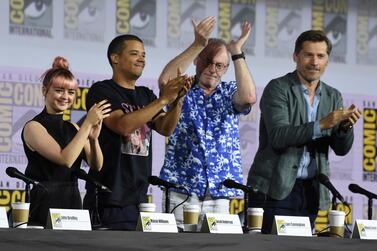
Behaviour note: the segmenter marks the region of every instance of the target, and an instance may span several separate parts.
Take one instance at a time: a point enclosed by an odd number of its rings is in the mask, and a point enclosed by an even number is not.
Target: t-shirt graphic
[[[143,126],[137,129],[129,135],[122,137],[122,141],[121,150],[123,154],[136,155],[143,156],[147,156],[149,155],[149,151],[151,136],[151,131],[150,127],[146,124],[143,125]],[[143,107],[122,103],[122,107],[125,113],[127,113],[135,111]]]

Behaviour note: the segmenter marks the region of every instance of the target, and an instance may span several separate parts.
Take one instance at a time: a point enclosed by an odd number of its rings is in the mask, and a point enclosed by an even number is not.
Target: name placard
[[[4,207],[0,207],[0,228],[9,228],[8,217],[7,219],[6,208]]]
[[[156,213],[140,212],[140,214],[137,225],[136,229],[137,231],[150,232],[159,232],[178,233],[178,230],[175,219],[174,214],[160,213]]]
[[[243,234],[243,233],[239,217],[238,215],[228,214],[224,214],[206,213],[205,216],[204,221],[202,225],[201,232],[225,234]]]
[[[310,222],[309,217],[289,216],[284,216],[276,215],[274,219],[272,230],[272,234],[275,234],[283,236],[306,236],[311,237],[312,235],[311,225]]]
[[[368,239],[377,240],[377,220],[356,220],[354,226],[352,234],[352,238],[359,239]]]
[[[72,209],[60,209],[50,208],[47,223],[47,228],[57,230],[92,230],[90,218],[88,210]]]

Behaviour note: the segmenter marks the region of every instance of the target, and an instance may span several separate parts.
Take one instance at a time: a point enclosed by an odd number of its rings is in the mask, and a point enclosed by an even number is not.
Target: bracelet
[[[245,59],[245,56],[243,52],[242,53],[233,55],[231,57],[232,61],[233,61],[237,60],[241,58]]]

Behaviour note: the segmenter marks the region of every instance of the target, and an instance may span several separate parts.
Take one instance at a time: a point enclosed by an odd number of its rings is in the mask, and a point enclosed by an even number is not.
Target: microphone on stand
[[[27,184],[30,184],[41,187],[42,188],[47,191],[47,189],[43,184],[38,181],[32,179],[28,177],[24,174],[19,171],[19,170],[14,167],[7,167],[6,170],[7,175],[13,178],[15,178],[19,179],[23,181]]]
[[[15,168],[16,167],[8,167],[6,170],[6,172],[10,177],[20,179],[26,183],[28,184],[39,185],[39,182],[32,179],[26,176]]]
[[[149,176],[148,179],[148,183],[152,185],[161,186],[165,187],[165,213],[173,213],[176,208],[182,204],[187,201],[190,196],[190,195],[186,187],[169,182],[159,178],[160,177],[154,176]],[[177,205],[170,211],[170,203],[169,192],[169,188],[182,189],[184,189],[187,194],[187,198],[183,201]]]
[[[245,192],[249,192],[251,189],[252,188],[245,185],[238,183],[231,179],[227,179],[223,181],[223,185],[228,188],[233,189],[239,189]]]
[[[362,188],[356,184],[350,184],[349,187],[348,187],[351,192],[356,193],[362,194],[368,197],[368,220],[371,220],[372,218],[372,207],[373,207],[372,203],[372,199],[377,199],[377,195],[366,190]]]
[[[83,170],[84,169],[77,169],[79,170],[74,170],[73,172],[77,177],[78,178],[84,180],[89,183],[93,185],[103,191],[110,193],[112,193],[112,191],[107,187],[103,185],[97,181]]]
[[[98,204],[99,190],[109,193],[113,192],[107,187],[101,184],[88,174],[82,169],[76,169],[71,172],[78,178],[84,180],[88,183],[94,186],[94,207],[90,212],[90,218],[92,225],[93,229],[98,229],[101,225],[101,220],[99,214],[99,208]]]
[[[350,191],[354,193],[358,193],[366,196],[369,198],[373,199],[377,199],[377,195],[362,188],[359,185],[355,184],[350,184],[348,187]]]
[[[338,198],[343,204],[348,205],[348,204],[344,199],[342,196],[336,189],[332,184],[327,176],[321,173],[318,178],[319,178],[319,182],[323,185],[330,190],[333,195],[333,203],[332,201],[333,206],[333,210],[335,210],[336,205],[335,203],[335,199]]]
[[[160,177],[154,176],[149,176],[148,179],[148,183],[152,184],[150,185],[162,186],[166,188],[182,188],[182,186],[169,182],[159,178]]]
[[[14,167],[7,167],[6,170],[7,175],[13,178],[16,178],[21,180],[25,182],[26,183],[25,190],[26,195],[25,198],[25,202],[30,202],[30,184],[37,186],[41,188],[46,192],[48,193],[48,189],[41,183],[28,177],[24,174],[22,173]]]
[[[238,183],[231,179],[227,179],[222,182],[222,184],[226,187],[232,189],[239,189],[243,191],[244,193],[244,206],[243,210],[244,216],[243,226],[242,228],[244,233],[248,233],[249,232],[248,223],[247,209],[248,207],[248,194],[252,189],[251,187]]]

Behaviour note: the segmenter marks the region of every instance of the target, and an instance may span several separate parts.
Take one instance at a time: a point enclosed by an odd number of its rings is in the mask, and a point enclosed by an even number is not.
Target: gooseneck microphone
[[[244,191],[245,192],[247,192],[251,190],[251,188],[245,185],[238,183],[231,179],[227,179],[223,181],[223,185],[228,188],[240,189]]]
[[[355,184],[350,184],[348,187],[350,191],[354,193],[358,193],[366,196],[369,198],[373,199],[377,199],[377,195],[362,188],[359,185]]]
[[[243,224],[242,228],[244,233],[248,233],[249,232],[248,223],[247,209],[249,205],[248,204],[248,194],[252,189],[251,187],[238,183],[231,179],[227,179],[222,182],[222,184],[226,187],[232,189],[239,189],[243,191],[244,193],[244,199],[243,218],[244,216]]]
[[[24,174],[19,171],[19,170],[14,167],[7,167],[6,170],[7,175],[13,178],[15,178],[19,179],[23,181],[27,184],[31,184],[37,186],[39,186],[47,191],[46,187],[41,183],[38,181],[32,179],[28,177]]]
[[[73,171],[73,172],[77,177],[78,178],[84,180],[89,183],[93,185],[103,191],[110,193],[112,193],[112,191],[107,187],[103,185],[97,181],[83,170],[84,169],[78,169]]]
[[[159,178],[160,177],[154,176],[149,176],[148,179],[148,183],[152,185],[159,186],[163,186],[165,189],[165,213],[173,213],[176,208],[181,205],[189,199],[190,195],[190,194],[187,188],[184,186],[172,183]],[[169,188],[182,189],[185,191],[187,196],[186,199],[179,203],[170,211],[170,201]]]
[[[366,190],[355,184],[350,184],[349,187],[348,187],[351,192],[356,193],[362,194],[368,197],[368,220],[370,220],[372,219],[373,209],[373,204],[372,200],[375,199],[377,199],[377,195]]]
[[[320,175],[319,173],[319,182],[323,185],[330,190],[334,197],[339,199],[343,204],[348,204],[344,199],[342,196],[336,189],[332,184],[327,176],[321,173]]]
[[[154,176],[149,176],[148,179],[148,183],[152,184],[150,185],[162,186],[166,188],[182,188],[182,186],[180,185],[175,184],[164,180],[159,178],[160,177]]]

